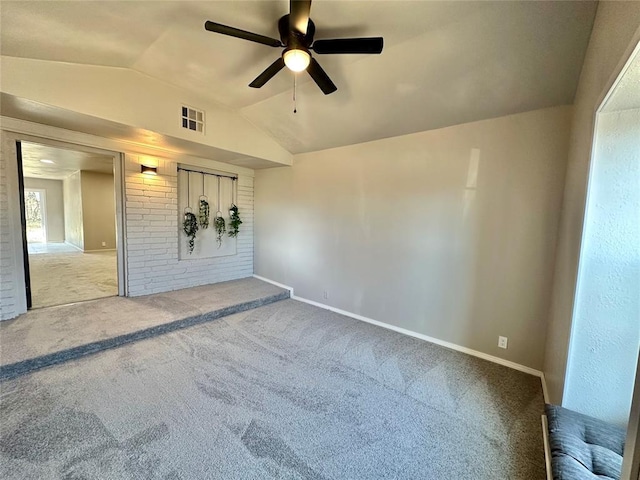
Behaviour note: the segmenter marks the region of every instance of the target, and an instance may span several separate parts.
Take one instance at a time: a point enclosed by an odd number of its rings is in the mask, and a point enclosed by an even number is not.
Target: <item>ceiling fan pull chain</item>
[[[297,113],[296,101],[296,97],[297,79],[297,73],[294,72],[294,76],[293,74],[294,80],[293,97],[294,109],[293,114]]]

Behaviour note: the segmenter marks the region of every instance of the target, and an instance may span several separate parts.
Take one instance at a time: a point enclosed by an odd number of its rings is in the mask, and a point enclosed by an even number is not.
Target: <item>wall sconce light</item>
[[[157,167],[144,165],[141,165],[141,173],[144,174],[153,175],[157,175]]]

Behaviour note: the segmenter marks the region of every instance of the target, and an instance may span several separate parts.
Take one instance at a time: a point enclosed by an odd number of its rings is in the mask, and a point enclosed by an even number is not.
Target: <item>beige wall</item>
[[[63,180],[64,209],[65,241],[83,250],[84,248],[83,220],[82,205],[81,179],[80,172],[76,172]]]
[[[551,307],[550,311],[544,370],[551,402],[558,403],[562,401],[576,285],[578,262],[580,251],[594,126],[595,112],[625,60],[631,52],[633,38],[637,43],[640,20],[640,2],[600,2],[580,79],[575,101],[564,197],[559,231]]]
[[[116,240],[115,191],[113,175],[102,173],[81,171],[82,195],[82,209],[84,236],[84,251],[90,251],[116,248]]]
[[[47,242],[64,242],[65,238],[64,215],[63,186],[61,180],[57,180],[36,178],[24,177],[24,185],[26,189],[38,189],[45,190],[46,220]]]
[[[292,286],[298,296],[538,369],[542,367],[557,228],[567,154],[571,107],[558,107],[357,145],[295,156],[293,167],[256,171],[256,233],[254,266],[256,274]],[[496,347],[499,334],[510,338],[507,351]]]

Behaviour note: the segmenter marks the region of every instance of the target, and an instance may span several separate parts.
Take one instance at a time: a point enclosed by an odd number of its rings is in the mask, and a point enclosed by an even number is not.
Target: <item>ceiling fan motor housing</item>
[[[290,28],[289,13],[280,18],[278,22],[278,28],[281,40],[287,50],[296,49],[300,49],[308,52],[310,46],[311,46],[315,32],[315,23],[309,18],[306,34],[302,34],[302,33]]]

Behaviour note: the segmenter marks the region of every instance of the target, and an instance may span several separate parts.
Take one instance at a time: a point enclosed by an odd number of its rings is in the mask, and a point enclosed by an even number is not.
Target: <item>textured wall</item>
[[[553,403],[561,403],[564,386],[578,266],[586,200],[586,189],[589,171],[595,113],[619,66],[625,52],[631,47],[632,40],[640,24],[640,2],[600,2],[598,9],[575,100],[569,156],[566,175],[562,212],[559,229],[551,308],[549,314],[544,371],[550,397]]]
[[[64,212],[63,189],[62,180],[57,180],[24,177],[24,182],[25,188],[40,189],[45,190],[47,242],[64,242],[65,238],[64,233]]]
[[[65,241],[83,250],[84,248],[84,237],[83,216],[81,172],[78,171],[63,180],[64,203]]]
[[[596,134],[596,148],[592,162],[585,228],[580,259],[580,268],[565,392],[563,403],[566,407],[608,421],[623,425],[627,423],[631,404],[640,336],[640,109],[600,114]]]
[[[560,107],[296,156],[293,167],[256,171],[256,274],[294,287],[297,295],[357,314],[539,369],[542,365],[556,235],[568,143],[570,107]],[[498,335],[509,336],[509,350],[497,348]]]
[[[238,182],[238,208],[243,221],[237,241],[237,254],[224,257],[180,260],[178,254],[179,242],[186,242],[186,238],[181,229],[182,212],[178,212],[177,162],[173,160],[126,155],[125,191],[126,197],[125,207],[126,217],[128,280],[129,295],[134,296],[173,290],[251,276],[253,272],[253,177],[240,174]],[[140,163],[158,165],[158,176],[146,176],[140,173]]]

